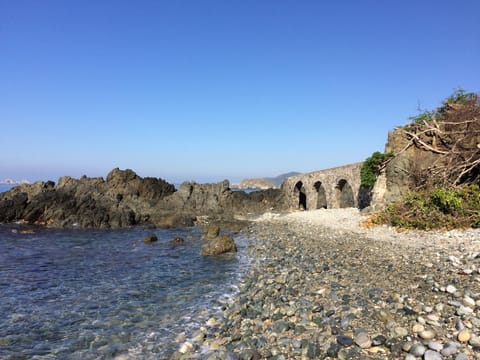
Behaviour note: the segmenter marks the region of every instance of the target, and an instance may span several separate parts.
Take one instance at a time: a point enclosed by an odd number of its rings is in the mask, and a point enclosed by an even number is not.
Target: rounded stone
[[[443,345],[441,343],[431,340],[428,343],[428,348],[435,351],[439,352],[443,349]]]
[[[396,337],[403,337],[408,335],[408,330],[402,327],[397,327],[393,330],[395,338]]]
[[[446,292],[451,293],[449,294],[453,294],[457,291],[456,287],[450,284],[450,286],[449,284],[446,288]]]
[[[418,324],[418,323],[413,325],[412,330],[414,333],[418,333],[424,331],[425,329],[425,328],[422,324]]]
[[[478,336],[474,335],[470,337],[469,343],[472,347],[479,348],[480,348],[480,337]]]
[[[427,313],[431,313],[433,310],[434,309],[430,306],[425,306],[423,307],[423,311],[425,311]]]
[[[475,300],[468,296],[464,296],[463,301],[464,305],[470,307],[475,307],[476,305],[476,304]]]
[[[364,332],[360,332],[360,333],[356,335],[354,340],[357,345],[361,348],[363,349],[367,349],[371,347],[372,346],[372,342],[368,333]]]
[[[386,337],[382,335],[379,335],[374,338],[373,337],[372,344],[374,346],[379,346],[385,344],[385,343],[387,340],[387,338]]]
[[[459,331],[463,330],[465,327],[465,326],[461,319],[457,318],[455,321],[455,328]]]
[[[466,329],[464,329],[460,331],[457,336],[458,341],[459,341],[462,343],[466,343],[470,340],[471,336],[469,331]]]
[[[410,350],[413,345],[413,343],[409,341],[405,341],[407,342],[403,342],[401,348],[402,346],[402,350],[406,352],[410,352]]]
[[[413,344],[410,349],[409,353],[417,357],[423,356],[426,351],[426,347],[421,344],[417,343],[418,344]]]
[[[207,322],[205,323],[210,326],[214,326],[217,322],[215,318],[214,317],[210,317],[212,318],[209,318]]]
[[[462,305],[458,307],[456,311],[456,314],[460,316],[468,315],[473,313],[473,309],[467,306],[464,306]]]
[[[435,351],[431,350],[427,350],[424,354],[424,360],[442,360],[443,358],[441,354]]]
[[[179,352],[183,354],[187,354],[193,352],[194,348],[194,345],[190,342],[187,341],[180,346],[179,351]]]
[[[417,318],[417,322],[422,325],[426,325],[426,321],[425,318],[424,318],[420,316],[418,317]]]
[[[435,332],[431,330],[425,330],[421,332],[420,331],[419,336],[423,339],[433,339],[435,336]]]
[[[429,314],[426,316],[427,322],[428,324],[429,320],[431,322],[437,322],[441,319],[440,318],[437,314],[431,313],[433,314]]]
[[[339,344],[345,347],[349,347],[349,346],[353,345],[353,340],[351,337],[342,335],[338,335],[336,338],[336,339],[338,343]]]
[[[455,360],[467,360],[469,359],[467,355],[464,353],[459,353],[455,358]]]
[[[453,345],[448,345],[444,347],[444,348],[441,352],[442,355],[446,357],[452,356],[458,352],[458,350],[457,346]]]

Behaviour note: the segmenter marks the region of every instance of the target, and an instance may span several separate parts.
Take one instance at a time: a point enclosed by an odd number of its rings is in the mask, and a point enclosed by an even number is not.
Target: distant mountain
[[[301,174],[302,173],[296,172],[290,172],[288,173],[282,174],[275,177],[269,177],[263,178],[266,180],[272,183],[275,187],[279,188],[285,179],[289,177],[294,176]]]
[[[290,172],[288,173],[279,175],[275,177],[255,178],[245,179],[241,181],[238,185],[233,185],[230,187],[238,189],[259,189],[263,190],[273,188],[279,188],[284,180],[288,177],[301,174],[297,172]]]

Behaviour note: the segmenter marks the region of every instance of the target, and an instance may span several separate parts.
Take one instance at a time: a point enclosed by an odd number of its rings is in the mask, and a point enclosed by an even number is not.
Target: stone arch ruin
[[[305,210],[307,210],[307,201],[306,192],[304,187],[302,181],[298,181],[295,185],[294,190],[295,193],[298,198],[298,208]]]
[[[337,182],[336,189],[336,194],[338,207],[340,208],[355,207],[355,203],[354,196],[352,188],[346,179],[342,179]]]
[[[289,205],[293,209],[314,210],[312,209],[331,208],[358,207],[360,204],[359,198],[361,193],[360,188],[360,171],[362,163],[356,163],[339,167],[307,173],[290,177],[285,180],[282,185],[282,190],[285,195]]]
[[[316,205],[315,209],[327,208],[327,202],[326,191],[321,181],[316,181],[313,185],[316,191],[316,196],[317,198]]]

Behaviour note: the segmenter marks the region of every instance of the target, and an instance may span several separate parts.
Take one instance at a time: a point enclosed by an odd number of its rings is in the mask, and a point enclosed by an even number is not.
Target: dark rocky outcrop
[[[84,177],[76,179],[67,176],[60,178],[57,185],[52,182],[39,182],[29,185],[24,185],[14,188],[0,195],[0,222],[23,220],[28,223],[58,227],[107,228],[117,228],[146,223],[160,200],[175,191],[174,186],[161,179],[149,178],[142,179],[131,170],[120,170],[116,168],[109,173],[106,181],[102,178],[90,178]]]
[[[121,170],[116,168],[107,175],[106,179],[84,177],[76,179],[67,176],[59,179],[57,184],[51,181],[22,185],[0,194],[0,222],[26,221],[26,223],[56,227],[105,228],[118,228],[144,224],[164,227],[191,226],[198,217],[206,216],[224,219],[233,219],[234,215],[243,215],[256,214],[275,208],[281,210],[284,206],[283,196],[280,190],[261,191],[248,194],[230,191],[228,180],[214,184],[198,184],[194,182],[184,182],[177,191],[172,184],[157,178],[141,178],[132,170]]]

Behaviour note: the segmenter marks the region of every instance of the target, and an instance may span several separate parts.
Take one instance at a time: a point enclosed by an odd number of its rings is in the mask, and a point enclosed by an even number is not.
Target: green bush
[[[409,121],[412,123],[417,124],[423,124],[432,120],[435,116],[435,112],[431,111],[424,111],[419,114],[415,116],[409,117]]]
[[[478,95],[472,92],[468,92],[461,88],[454,91],[452,95],[445,99],[439,107],[432,111],[425,110],[420,112],[418,115],[409,117],[409,124],[405,125],[405,129],[409,131],[413,130],[413,126],[416,124],[422,125],[426,122],[429,122],[433,119],[440,121],[444,120],[449,107],[452,104],[462,104],[464,105],[470,102],[475,100]]]
[[[361,186],[364,188],[369,188],[373,187],[379,174],[381,169],[385,162],[393,156],[393,152],[385,153],[381,153],[376,151],[368,158],[363,162],[360,172],[361,178]]]
[[[432,190],[421,191],[404,195],[402,199],[390,205],[375,218],[374,222],[378,224],[382,223],[391,225],[399,228],[429,230],[436,229],[471,228],[480,228],[480,190],[478,185],[468,185],[460,188],[436,188]]]

